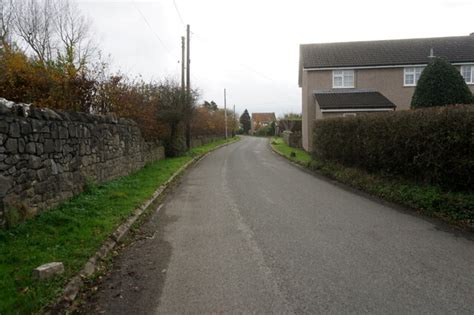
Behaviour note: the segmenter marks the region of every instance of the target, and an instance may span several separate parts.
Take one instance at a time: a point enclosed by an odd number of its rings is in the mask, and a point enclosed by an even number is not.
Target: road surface
[[[245,138],[239,142],[213,152],[187,172],[181,183],[160,208],[142,228],[141,236],[118,256],[111,273],[85,308],[87,312],[104,312],[110,314],[261,313],[474,313],[474,243],[471,236],[457,233],[436,222],[360,194],[303,171],[270,151],[267,138]]]

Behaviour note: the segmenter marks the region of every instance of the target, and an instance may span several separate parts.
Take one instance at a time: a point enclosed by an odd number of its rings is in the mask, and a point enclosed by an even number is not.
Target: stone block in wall
[[[7,153],[14,154],[18,152],[18,140],[15,138],[8,138],[5,144],[5,148]]]
[[[8,122],[4,120],[0,120],[0,133],[6,134],[7,132],[8,134],[9,126]]]
[[[24,153],[26,144],[25,140],[23,138],[19,138],[21,139],[18,139],[18,152],[20,153]]]
[[[55,150],[55,141],[52,139],[45,139],[44,144],[44,152],[47,153],[53,153]]]
[[[28,168],[31,170],[36,170],[40,168],[43,164],[42,159],[39,157],[34,155],[30,155],[29,158]]]
[[[0,175],[0,198],[3,198],[10,189],[11,188],[13,183],[13,179],[11,177],[7,177],[3,176]]]
[[[57,139],[59,136],[59,128],[58,124],[53,123],[51,124],[50,125],[50,132],[49,137],[53,139]]]
[[[69,134],[71,138],[74,138],[78,137],[78,129],[76,125],[74,124],[70,124],[68,128],[69,128]]]
[[[69,135],[68,128],[63,126],[59,126],[58,133],[58,137],[61,139],[67,139]]]
[[[43,155],[44,151],[44,147],[43,143],[36,143],[36,154],[39,156]]]
[[[26,153],[31,154],[35,154],[36,152],[36,143],[32,142],[30,142],[26,144],[26,149],[25,147]]]
[[[30,123],[28,121],[24,120],[23,119],[20,123],[21,134],[24,135],[28,135],[32,132],[32,128]]]
[[[14,122],[10,124],[9,131],[9,137],[16,138],[20,137],[20,126],[18,122]]]

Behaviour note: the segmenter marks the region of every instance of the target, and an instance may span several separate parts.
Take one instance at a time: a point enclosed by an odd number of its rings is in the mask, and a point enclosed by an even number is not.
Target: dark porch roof
[[[379,92],[373,91],[349,90],[351,91],[315,91],[314,94],[315,98],[321,109],[355,109],[368,108],[372,109],[377,108],[395,108],[396,106],[387,98]]]

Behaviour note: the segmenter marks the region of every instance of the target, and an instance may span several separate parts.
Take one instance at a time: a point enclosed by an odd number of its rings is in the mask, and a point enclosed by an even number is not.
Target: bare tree
[[[11,28],[13,17],[13,11],[12,0],[0,0],[0,49],[4,47],[11,46],[11,32],[12,32]]]
[[[14,3],[14,21],[15,33],[24,41],[28,48],[32,50],[34,54],[41,63],[45,64],[52,61],[54,48],[55,48],[54,37],[54,25],[53,21],[54,15],[54,8],[52,0],[16,0]]]
[[[28,51],[29,49],[37,59],[45,65],[49,64],[52,61],[58,61],[77,71],[82,70],[91,59],[96,50],[92,44],[92,40],[90,34],[90,21],[82,14],[73,0],[0,0],[3,2],[9,1],[13,10],[13,19],[11,21],[14,26],[14,31],[22,46]]]
[[[198,97],[198,90],[191,90],[190,94],[182,90],[181,86],[176,82],[172,80],[166,80],[158,86],[158,97],[157,101],[158,109],[158,120],[168,124],[170,132],[170,135],[166,149],[168,156],[176,156],[181,154],[187,149],[186,138],[192,135],[186,131],[186,124],[191,121],[195,108],[196,101]],[[182,135],[184,135],[184,143],[181,142],[183,139]]]
[[[60,61],[64,62],[78,71],[84,68],[96,50],[92,43],[90,35],[90,22],[85,16],[81,14],[77,7],[76,3],[69,0],[55,1],[55,27],[59,40],[61,43],[61,48],[58,52],[58,57]]]

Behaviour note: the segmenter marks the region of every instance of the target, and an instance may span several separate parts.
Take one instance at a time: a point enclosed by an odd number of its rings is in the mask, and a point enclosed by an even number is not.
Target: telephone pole
[[[181,40],[182,55],[181,62],[181,85],[182,91],[184,94],[185,88],[185,49],[185,37],[183,36],[182,35]]]
[[[225,137],[226,141],[228,137],[227,124],[227,117],[226,100],[226,89],[224,89],[224,106],[225,122]]]
[[[232,132],[232,137],[236,136],[235,135],[235,128],[236,130],[235,126],[236,120],[235,103],[233,106],[233,118],[232,129],[233,127]]]
[[[188,95],[189,97],[191,85],[190,82],[190,26],[188,23],[187,28],[187,33],[186,42],[187,40],[186,47],[186,87]]]
[[[187,24],[187,35],[186,52],[187,50],[186,57],[186,106],[188,106],[188,116],[190,116],[190,112],[192,104],[191,103],[192,99],[191,98],[191,93],[190,70],[190,26],[191,25]],[[186,140],[186,144],[188,151],[191,147],[191,132],[190,117],[187,117],[186,126],[186,134],[185,136]]]

